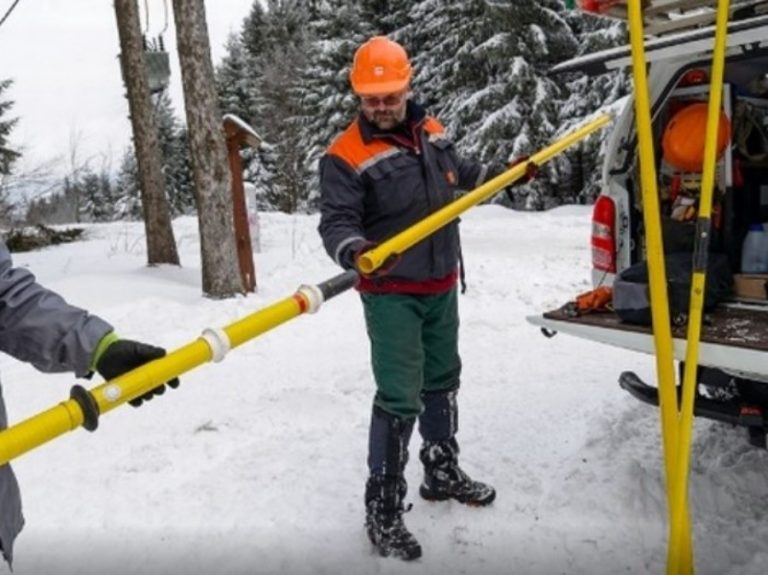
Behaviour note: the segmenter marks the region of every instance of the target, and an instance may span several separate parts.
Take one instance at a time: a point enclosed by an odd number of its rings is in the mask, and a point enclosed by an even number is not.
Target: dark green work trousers
[[[371,361],[377,388],[374,404],[390,414],[406,419],[417,417],[423,410],[422,393],[453,390],[457,389],[460,381],[461,363],[458,351],[458,330],[459,324],[457,294],[457,289],[453,288],[447,292],[433,295],[381,294],[362,294],[367,330],[371,343]]]

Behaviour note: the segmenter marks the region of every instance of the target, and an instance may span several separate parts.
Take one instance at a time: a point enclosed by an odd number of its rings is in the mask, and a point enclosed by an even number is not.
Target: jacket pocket
[[[409,156],[404,153],[379,162],[367,170],[367,174],[370,178],[372,197],[377,212],[383,215],[397,215],[412,209],[418,200],[419,194],[423,195],[423,177],[418,159]]]
[[[441,182],[453,190],[457,189],[459,179],[458,168],[455,162],[453,152],[454,148],[453,143],[443,138],[430,141],[436,161],[436,165],[440,173],[439,177]]]

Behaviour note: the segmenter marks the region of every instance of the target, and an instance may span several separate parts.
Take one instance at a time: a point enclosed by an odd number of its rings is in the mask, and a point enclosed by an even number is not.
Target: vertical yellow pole
[[[660,219],[660,213],[653,142],[651,110],[647,80],[641,0],[628,0],[628,11],[632,54],[635,109],[639,148],[640,169],[646,244],[646,256],[649,274],[649,280],[659,396],[670,523],[676,518],[672,513],[672,489],[678,445],[678,416],[673,349]],[[680,540],[680,547],[671,551],[681,557],[681,563],[689,569],[692,563],[688,518],[684,508],[681,530],[689,535]]]
[[[724,72],[724,67],[730,0],[719,0],[717,7],[716,30],[710,88],[702,181],[700,193],[699,209],[693,263],[686,355],[683,386],[683,395],[678,437],[678,446],[673,499],[674,505],[669,558],[669,573],[682,573],[682,558],[673,551],[679,548],[684,537],[681,518],[687,513],[688,486],[695,392],[697,385],[697,370],[710,237],[712,204],[715,182],[716,153],[720,120]]]

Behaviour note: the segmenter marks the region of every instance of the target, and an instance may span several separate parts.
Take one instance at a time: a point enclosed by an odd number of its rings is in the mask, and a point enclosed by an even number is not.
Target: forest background
[[[414,67],[413,96],[442,121],[462,154],[484,161],[506,161],[536,152],[599,108],[625,96],[629,87],[627,75],[617,72],[591,78],[580,74],[548,75],[548,70],[556,63],[586,53],[627,43],[624,25],[569,10],[561,0],[514,1],[378,0],[255,0],[238,31],[228,37],[223,58],[215,64],[220,113],[234,113],[252,126],[265,140],[258,150],[243,151],[246,181],[252,183],[259,211],[312,213],[318,208],[317,163],[334,136],[344,129],[358,111],[357,100],[349,89],[348,72],[355,49],[372,35],[385,34],[407,47]],[[28,186],[42,175],[14,172],[17,153],[7,142],[18,119],[13,116],[13,102],[6,96],[14,78],[0,78],[0,217],[7,223],[59,223],[140,219],[142,214],[134,151],[129,141],[116,168],[86,164],[70,166],[67,174],[41,187]],[[541,210],[568,203],[590,203],[597,196],[605,132],[578,145],[547,165],[535,182],[517,188],[513,200],[500,196],[495,201],[516,209]],[[194,192],[184,123],[166,91],[153,96],[164,170],[166,192],[173,216],[195,214]],[[34,189],[32,193],[13,193],[19,189]]]

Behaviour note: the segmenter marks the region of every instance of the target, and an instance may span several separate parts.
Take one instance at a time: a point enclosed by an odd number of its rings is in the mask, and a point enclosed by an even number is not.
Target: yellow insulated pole
[[[717,7],[715,42],[712,66],[702,181],[700,193],[699,212],[694,250],[685,364],[681,413],[678,438],[679,442],[674,485],[672,530],[668,559],[668,573],[672,574],[689,572],[683,570],[682,559],[675,551],[681,547],[685,534],[682,527],[682,517],[687,514],[688,485],[693,427],[693,413],[695,393],[697,385],[697,369],[710,239],[712,203],[715,184],[715,173],[718,136],[720,121],[728,21],[730,0],[719,0]]]
[[[654,153],[651,111],[647,79],[641,0],[628,0],[628,12],[632,54],[632,66],[636,121],[639,149],[640,169],[650,294],[662,430],[670,529],[674,532],[675,526],[671,524],[677,520],[681,522],[679,528],[683,534],[678,546],[669,550],[680,558],[680,564],[690,571],[692,562],[689,524],[687,510],[680,516],[673,513],[673,489],[678,449],[678,411],[673,349],[660,219],[660,213]]]
[[[96,430],[99,416],[206,362],[223,360],[228,351],[302,314],[316,312],[325,301],[353,287],[358,281],[357,271],[347,271],[315,286],[301,286],[295,294],[247,316],[223,328],[209,328],[196,340],[158,359],[89,390],[75,385],[70,399],[0,432],[0,466],[21,455],[82,425],[89,430]]]
[[[470,208],[496,194],[499,190],[523,177],[530,162],[541,165],[612,121],[612,115],[604,114],[580,127],[548,147],[531,156],[528,161],[517,165],[466,194],[374,248],[362,254],[358,261],[358,269],[365,274],[370,274],[379,268],[390,258],[402,253],[449,223]]]

